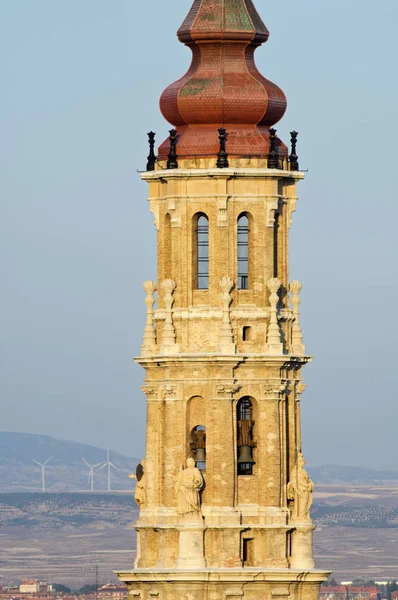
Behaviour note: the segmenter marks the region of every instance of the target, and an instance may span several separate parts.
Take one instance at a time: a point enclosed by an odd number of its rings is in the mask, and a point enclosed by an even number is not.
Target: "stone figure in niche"
[[[312,497],[314,489],[314,485],[304,467],[306,463],[303,453],[299,453],[297,464],[296,466],[291,474],[290,481],[287,488],[287,498],[293,503],[292,510],[292,516],[296,519],[310,519],[310,510],[312,503]]]
[[[195,466],[195,460],[192,458],[188,458],[186,462],[186,468],[181,471],[175,486],[177,497],[177,510],[179,515],[189,515],[193,517],[201,517],[201,507],[200,492],[203,488],[204,482],[201,472]]]
[[[144,458],[138,466],[137,465],[136,473],[130,473],[128,477],[137,481],[134,498],[136,502],[140,508],[144,508],[146,504],[146,483],[145,466],[146,462]]]

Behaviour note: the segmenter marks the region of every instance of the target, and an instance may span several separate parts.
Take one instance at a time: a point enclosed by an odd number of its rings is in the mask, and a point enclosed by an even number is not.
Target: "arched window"
[[[254,462],[252,454],[252,450],[255,445],[253,441],[253,428],[254,424],[253,417],[253,410],[252,403],[249,397],[244,397],[237,403],[237,442],[238,456],[237,460],[238,470],[237,469],[238,475],[252,475]]]
[[[196,465],[198,469],[203,471],[206,470],[206,428],[201,425],[197,425],[191,432],[191,446],[193,458],[195,459]]]
[[[249,289],[249,222],[247,214],[244,213],[238,218],[237,237],[238,274],[238,289],[243,290]]]
[[[207,216],[201,213],[195,216],[196,222],[194,241],[194,284],[198,290],[207,290],[209,287],[209,222]]]

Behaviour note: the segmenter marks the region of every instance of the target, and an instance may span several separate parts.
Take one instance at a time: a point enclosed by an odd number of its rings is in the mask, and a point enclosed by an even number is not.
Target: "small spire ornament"
[[[269,130],[270,138],[270,149],[268,157],[268,169],[279,169],[280,167],[279,159],[278,155],[276,137],[276,131],[273,127]]]
[[[147,134],[148,138],[149,146],[149,154],[147,158],[147,165],[146,170],[149,171],[154,171],[155,169],[156,158],[154,150],[155,142],[155,133],[151,131]]]
[[[170,145],[170,149],[168,157],[167,165],[167,169],[177,169],[178,167],[177,154],[176,150],[177,142],[177,132],[174,128],[169,131],[170,137],[169,136]]]
[[[226,149],[226,143],[228,135],[225,128],[218,129],[219,137],[220,148],[217,157],[217,165],[216,163],[217,168],[229,168],[228,155]]]
[[[290,170],[294,171],[298,171],[299,169],[299,165],[297,153],[297,142],[298,132],[294,131],[292,132],[291,133],[291,153],[289,157],[290,169]]]

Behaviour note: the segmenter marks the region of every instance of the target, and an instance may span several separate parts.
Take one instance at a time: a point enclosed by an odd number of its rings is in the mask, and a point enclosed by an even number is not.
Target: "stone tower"
[[[158,282],[145,282],[147,317],[139,363],[146,371],[144,390],[147,403],[146,457],[138,472],[136,499],[141,508],[137,525],[137,556],[133,571],[117,573],[128,586],[130,597],[145,600],[224,600],[229,597],[270,600],[274,597],[296,600],[317,600],[321,583],[329,574],[314,568],[312,545],[313,526],[310,516],[313,486],[304,467],[300,430],[300,401],[304,388],[300,370],[310,359],[305,350],[299,317],[301,283],[289,279],[289,229],[297,201],[296,185],[302,178],[295,150],[297,133],[293,132],[291,154],[272,127],[284,114],[287,102],[282,91],[258,72],[253,53],[270,36],[251,0],[196,0],[178,32],[178,38],[192,50],[192,65],[186,74],[164,91],[160,102],[163,114],[176,129],[160,147],[156,163],[151,154],[143,178],[149,185],[149,201],[158,234]]]

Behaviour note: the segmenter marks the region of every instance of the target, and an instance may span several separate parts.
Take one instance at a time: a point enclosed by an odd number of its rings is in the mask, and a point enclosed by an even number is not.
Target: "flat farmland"
[[[132,568],[135,557],[136,536],[132,526],[138,515],[130,494],[76,494],[0,494],[0,577],[7,584],[17,583],[24,578],[41,578],[75,587],[95,582],[97,566],[100,584],[116,579],[112,571]],[[398,486],[388,484],[377,486],[332,485],[317,485],[312,514],[317,527],[314,538],[314,548],[317,567],[333,570],[335,579],[350,580],[359,576],[369,579],[398,579]]]

